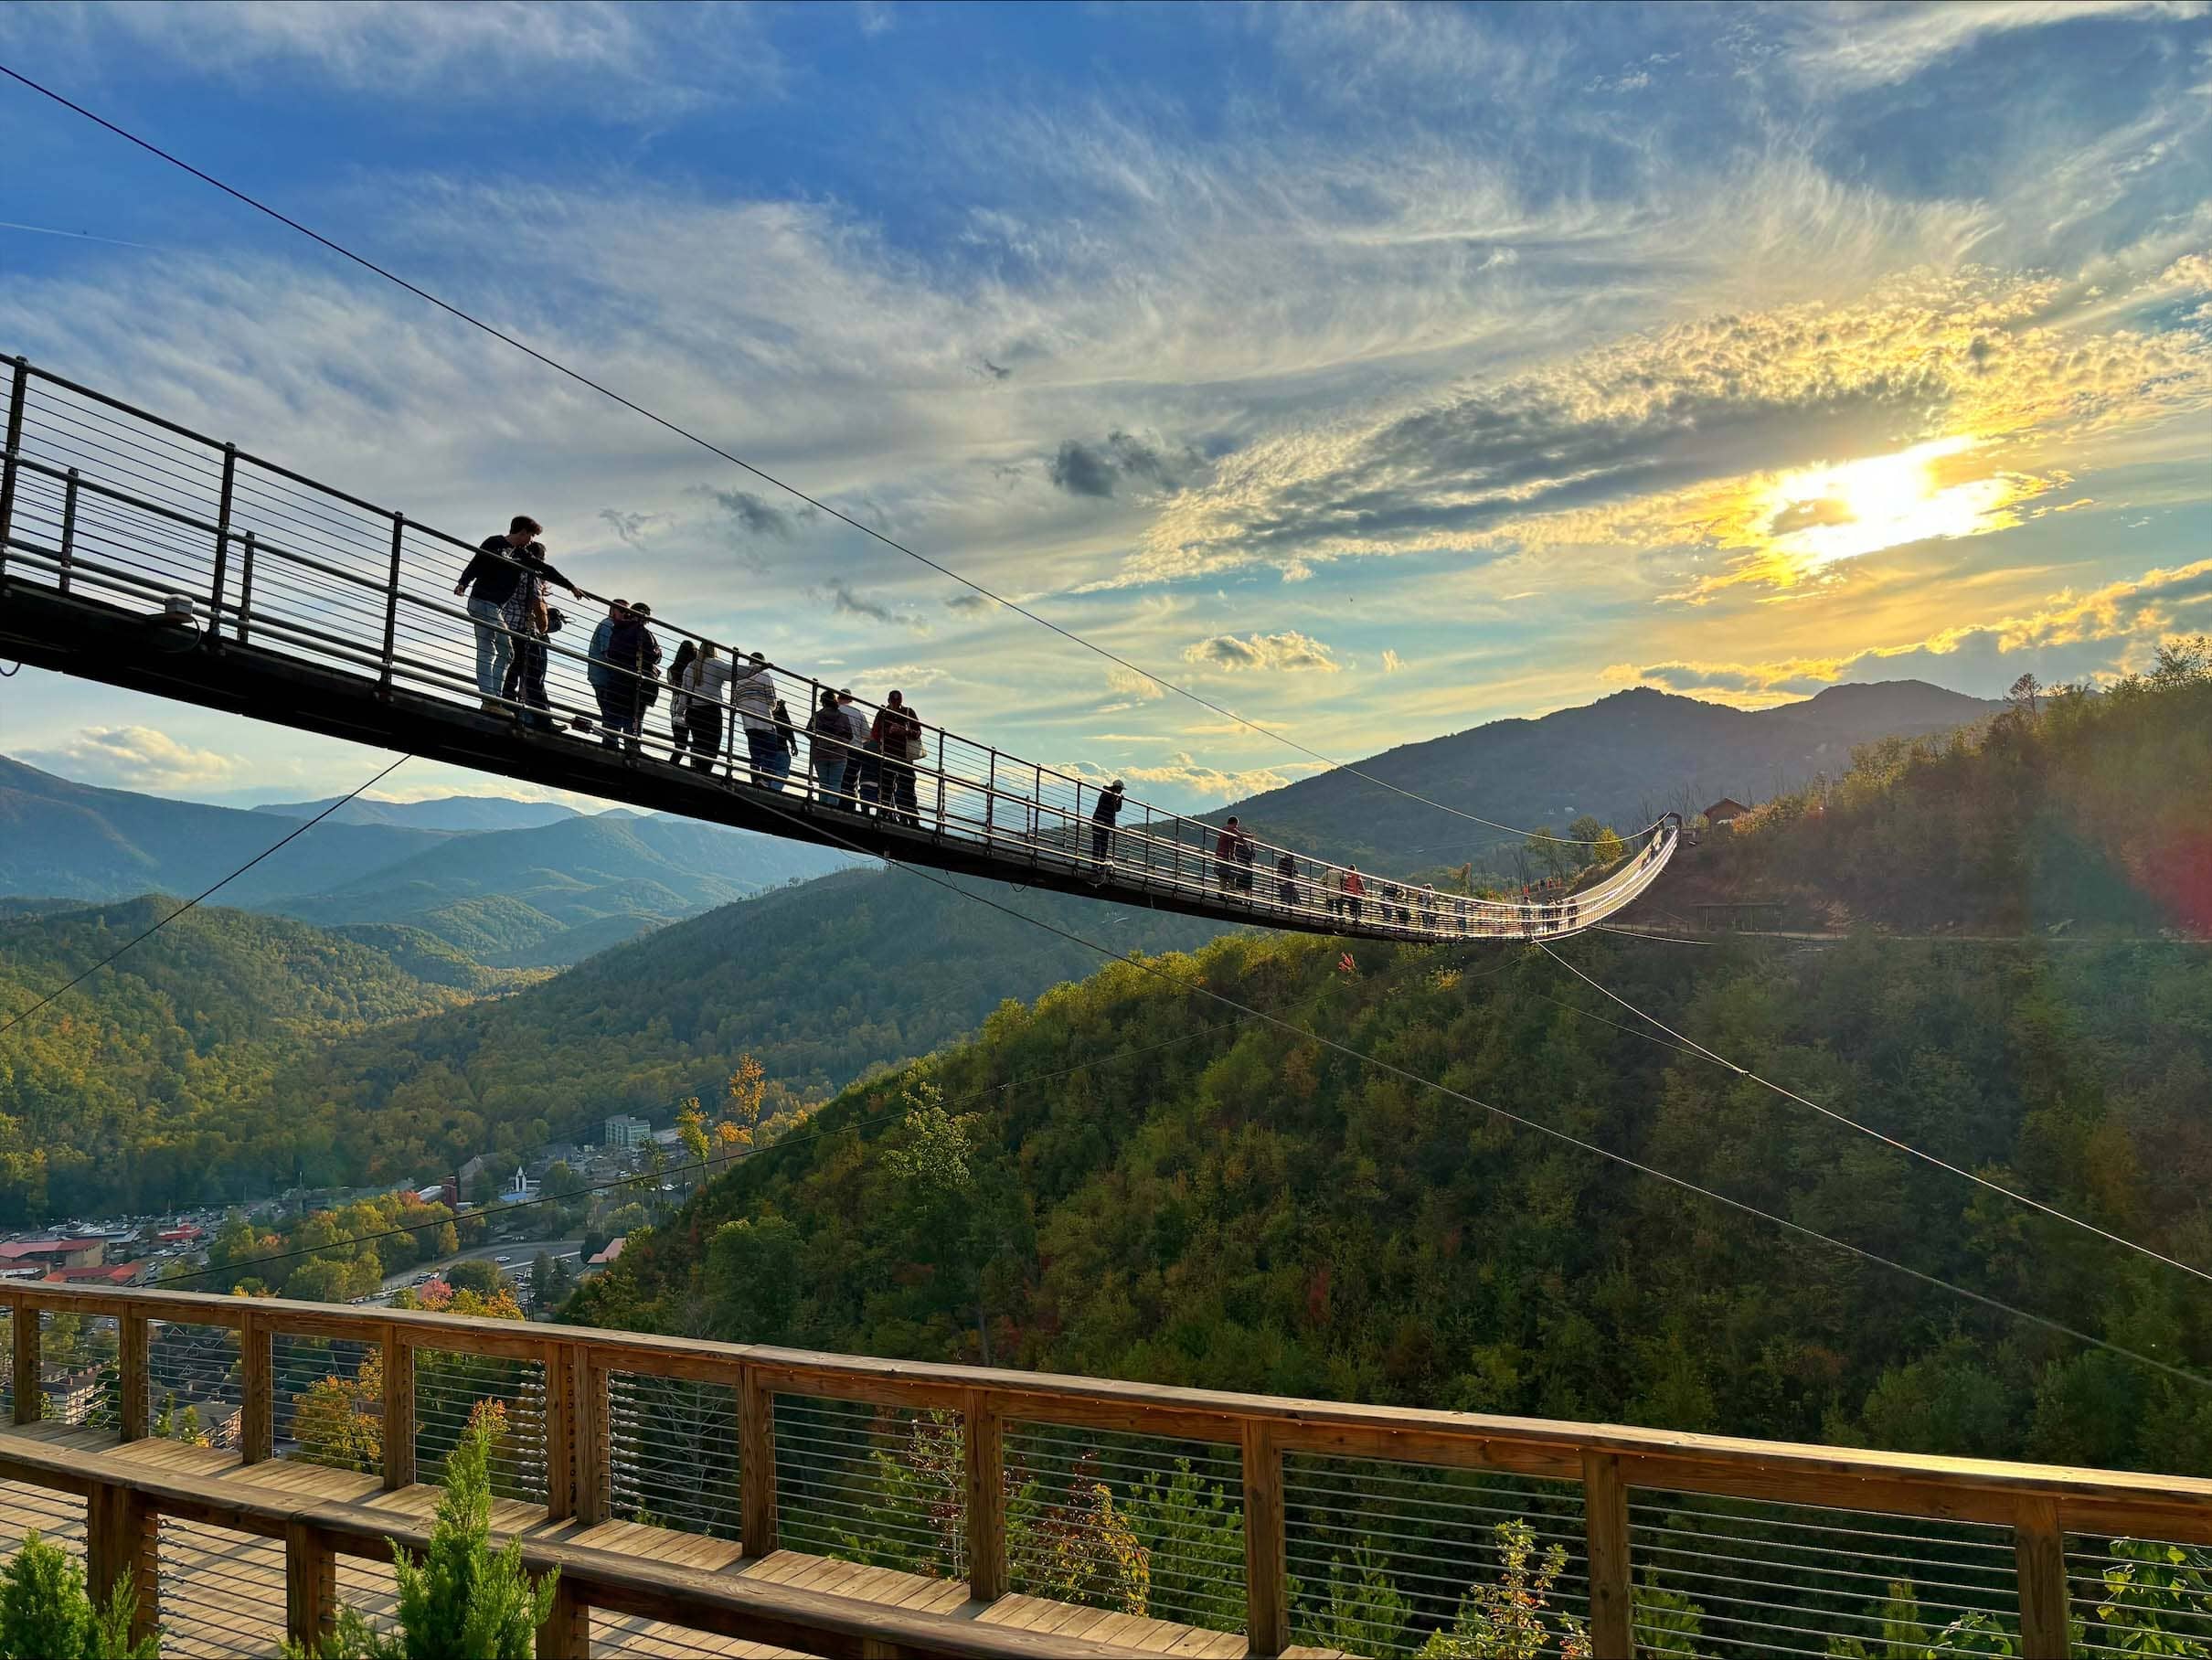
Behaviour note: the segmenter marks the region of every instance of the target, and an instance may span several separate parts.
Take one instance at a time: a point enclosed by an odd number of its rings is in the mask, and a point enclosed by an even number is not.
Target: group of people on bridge
[[[809,768],[823,803],[918,825],[915,769],[923,750],[923,723],[896,689],[871,718],[847,688],[824,688],[803,727],[792,719],[763,653],[739,654],[686,635],[665,661],[648,602],[613,598],[584,653],[601,743],[636,755],[646,741],[646,720],[666,690],[670,760],[707,774],[718,770],[726,734],[744,739],[744,771],[758,788],[784,791],[797,762],[801,731],[809,739]],[[548,601],[554,588],[582,600],[585,592],[548,562],[537,519],[516,515],[507,532],[485,538],[455,584],[475,629],[475,681],[484,710],[537,730],[556,730],[547,680],[550,637],[566,627],[566,616]]]
[[[721,767],[728,737],[728,775],[773,793],[788,788],[805,737],[809,753],[797,787],[825,805],[919,828],[916,770],[927,754],[924,723],[897,689],[870,716],[847,688],[814,687],[815,701],[802,723],[788,709],[764,653],[742,654],[686,634],[665,662],[649,603],[614,598],[594,628],[584,659],[600,741],[609,749],[637,756],[648,741],[647,718],[667,692],[667,760],[711,776]],[[1233,814],[1217,829],[1212,848],[1213,889],[1253,908],[1405,929],[1409,933],[1509,936],[1570,930],[1579,923],[1580,900],[1565,888],[1502,900],[1438,893],[1434,886],[1365,878],[1356,865],[1335,866],[1259,842]],[[580,601],[590,597],[548,561],[537,519],[516,515],[506,532],[484,540],[455,584],[475,630],[475,683],[484,710],[535,730],[558,730],[547,684],[550,638],[567,624],[548,597],[556,588]],[[1129,859],[1116,857],[1117,823],[1127,796],[1119,779],[1098,792],[1090,812],[1090,878],[1099,886]],[[1027,839],[1078,858],[1075,835],[1045,835],[1042,803],[1032,802]],[[1148,818],[1133,860],[1148,874],[1157,868],[1162,829]],[[984,784],[980,830],[986,838],[997,835],[998,790]],[[1168,839],[1169,868],[1181,880],[1185,843],[1178,833]],[[941,829],[946,817],[941,753],[936,815]],[[1272,867],[1271,893],[1255,879],[1261,866]],[[588,734],[595,723],[580,714],[569,724]],[[1192,877],[1203,885],[1202,861]]]

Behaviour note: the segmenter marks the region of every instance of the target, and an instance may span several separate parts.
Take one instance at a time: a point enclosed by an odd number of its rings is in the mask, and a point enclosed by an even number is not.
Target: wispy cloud
[[[2204,0],[1980,0],[1975,4],[1918,3],[1863,4],[1858,0],[1834,0],[1829,4],[1803,4],[1783,9],[1791,62],[1803,81],[1814,90],[1853,90],[1903,82],[1989,37],[2100,19],[2184,20],[2206,16]]]

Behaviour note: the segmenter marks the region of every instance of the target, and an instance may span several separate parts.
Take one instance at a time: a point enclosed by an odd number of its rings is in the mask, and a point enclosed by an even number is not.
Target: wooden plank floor
[[[632,1523],[611,1522],[590,1527],[548,1521],[539,1506],[503,1499],[494,1505],[495,1527],[881,1605],[970,1617],[983,1623],[1113,1644],[1132,1651],[1208,1659],[1244,1654],[1242,1635],[1012,1594],[986,1606],[970,1603],[965,1584],[787,1550],[749,1559],[733,1542]],[[165,1655],[175,1660],[275,1655],[282,1642],[285,1601],[282,1542],[165,1517],[159,1536],[159,1609]],[[281,1460],[242,1467],[236,1454],[151,1439],[118,1447],[111,1433],[38,1424],[7,1431],[62,1445],[98,1449],[173,1476],[199,1475],[355,1506],[366,1513],[420,1522],[434,1510],[438,1490],[426,1484],[387,1493],[376,1477]],[[795,1651],[693,1632],[659,1622],[594,1613],[592,1654],[633,1660],[787,1660]],[[0,1482],[0,1555],[10,1555],[34,1528],[83,1559],[84,1503],[27,1484]],[[389,1566],[341,1556],[338,1570],[341,1598],[376,1621],[391,1612],[395,1589]]]

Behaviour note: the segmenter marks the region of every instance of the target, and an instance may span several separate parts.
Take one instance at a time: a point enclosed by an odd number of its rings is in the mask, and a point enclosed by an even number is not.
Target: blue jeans
[[[475,672],[480,694],[488,699],[501,697],[506,674],[514,654],[512,635],[505,632],[504,609],[500,604],[470,597],[466,609],[474,625],[476,651]]]

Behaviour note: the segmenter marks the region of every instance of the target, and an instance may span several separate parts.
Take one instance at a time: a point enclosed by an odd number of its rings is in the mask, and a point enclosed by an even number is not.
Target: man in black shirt
[[[463,573],[453,593],[468,596],[467,610],[474,625],[476,640],[476,679],[484,709],[494,713],[508,712],[501,697],[509,665],[515,657],[515,641],[505,612],[528,576],[552,581],[576,593],[575,586],[543,560],[543,549],[526,566],[524,554],[543,527],[529,516],[516,516],[507,533],[486,537]]]
[[[1123,781],[1116,780],[1101,793],[1092,812],[1091,855],[1093,868],[1091,878],[1094,884],[1103,884],[1111,863],[1110,853],[1114,825],[1125,800]]]

